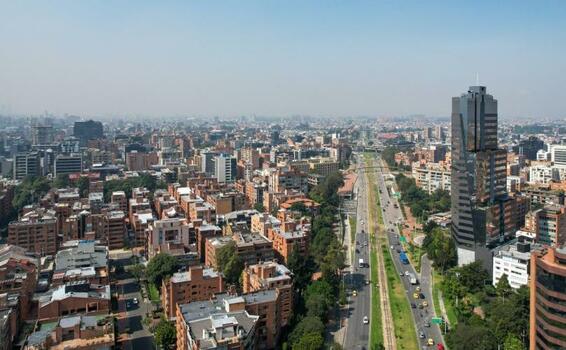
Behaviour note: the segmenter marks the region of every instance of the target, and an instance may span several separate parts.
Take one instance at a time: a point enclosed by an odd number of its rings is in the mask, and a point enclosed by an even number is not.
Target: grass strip
[[[398,349],[411,350],[419,350],[411,309],[405,291],[398,275],[395,269],[391,255],[385,244],[383,244],[384,260],[389,286],[389,296],[392,312],[395,328],[395,333],[397,340]]]

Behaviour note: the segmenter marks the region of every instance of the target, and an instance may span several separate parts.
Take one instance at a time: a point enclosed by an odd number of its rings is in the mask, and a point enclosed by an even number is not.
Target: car
[[[369,322],[368,316],[364,316],[363,321],[364,324],[368,324]]]
[[[369,285],[370,283],[369,279],[368,281],[367,279],[365,282],[366,285]]]
[[[420,292],[421,290],[420,286],[417,286],[415,290],[417,291],[415,292]]]
[[[133,299],[133,304],[136,305],[139,303],[138,299],[136,298]]]
[[[128,301],[126,303],[126,309],[132,308],[131,307],[131,303],[132,302]]]
[[[402,273],[401,271],[399,274],[400,277],[403,277],[404,275],[403,271]]]
[[[421,299],[425,299],[425,295],[422,293],[420,293],[420,297]]]
[[[430,346],[434,345],[434,340],[431,338],[429,338],[427,342],[428,345]]]
[[[419,331],[419,338],[424,339],[426,337],[423,331]]]
[[[429,326],[430,328],[430,322],[428,321],[427,320],[424,324],[424,326],[428,328]]]
[[[355,289],[352,293],[352,296],[355,297],[356,297],[358,293],[357,292]]]
[[[407,271],[406,270],[404,274],[406,275],[404,276],[409,276],[409,272]]]
[[[394,248],[393,244],[392,246],[391,244],[390,249],[393,250]]]
[[[423,307],[428,307],[428,303],[426,300],[422,302]]]
[[[419,299],[419,294],[418,293],[414,293],[413,296],[414,299]]]
[[[437,346],[437,350],[444,350],[445,348],[443,344],[442,343],[438,343]]]
[[[419,304],[418,307],[419,309],[423,309],[423,305],[421,304]]]
[[[415,309],[416,308],[416,304],[415,303],[411,303],[411,308]]]

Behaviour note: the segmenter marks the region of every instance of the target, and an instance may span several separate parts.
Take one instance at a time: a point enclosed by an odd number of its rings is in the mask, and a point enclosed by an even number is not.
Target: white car
[[[364,316],[363,321],[364,324],[368,324],[369,322],[368,316]]]
[[[409,272],[407,271],[405,271],[405,276],[409,276]]]

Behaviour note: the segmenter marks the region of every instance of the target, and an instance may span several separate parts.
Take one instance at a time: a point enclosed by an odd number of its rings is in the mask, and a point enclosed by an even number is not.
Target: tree
[[[291,205],[290,210],[292,211],[296,211],[301,213],[305,216],[308,212],[308,210],[303,202],[302,201],[300,202],[296,202]]]
[[[264,205],[260,202],[259,202],[254,205],[254,209],[261,213],[263,213],[265,210]]]
[[[88,193],[89,187],[89,178],[86,176],[80,176],[77,182],[77,186],[79,190],[79,193],[81,197],[86,197]]]
[[[471,293],[477,292],[483,288],[486,281],[490,278],[488,273],[479,261],[465,265],[458,269],[459,273],[459,280],[462,285]]]
[[[432,229],[430,233],[426,235],[423,245],[429,258],[434,262],[435,267],[439,268],[443,272],[447,269],[455,265],[457,261],[457,257],[456,248],[453,240],[449,233],[437,226]]]
[[[136,264],[129,269],[129,271],[134,277],[139,282],[146,274],[146,269],[144,265],[142,264]]]
[[[239,286],[240,284],[240,278],[244,269],[245,265],[241,258],[235,254],[229,260],[222,270],[224,276],[227,283],[232,284]]]
[[[330,308],[336,303],[333,287],[325,280],[317,280],[307,287],[305,295],[305,302],[308,312],[306,313],[310,316],[315,316],[325,320]]]
[[[16,211],[20,211],[24,206],[31,204],[36,201],[42,197],[50,190],[51,186],[50,182],[44,177],[34,178],[36,177],[28,177],[23,180],[21,184],[16,187],[14,193],[14,197],[12,201],[12,205]]]
[[[524,350],[525,348],[523,344],[520,339],[516,336],[512,334],[508,334],[506,338],[504,343],[503,350]]]
[[[513,291],[509,283],[508,278],[506,274],[503,274],[498,282],[496,286],[496,291],[497,295],[501,298],[505,298],[509,296]]]
[[[312,316],[308,316],[301,319],[297,324],[289,336],[289,341],[291,344],[293,346],[300,341],[301,337],[305,334],[312,333],[323,334],[325,328],[323,322],[317,317]]]
[[[173,323],[164,319],[162,319],[156,327],[154,332],[156,344],[160,346],[165,349],[173,349],[175,345],[176,341],[176,329]]]
[[[491,335],[489,329],[480,323],[476,324],[476,323],[469,324],[463,323],[459,323],[453,332],[448,333],[447,342],[450,349],[459,350],[475,350],[479,349],[488,350],[496,349],[496,341]]]
[[[148,281],[154,284],[159,288],[162,282],[163,278],[168,278],[174,273],[177,268],[177,259],[169,254],[163,253],[158,253],[155,257],[151,259],[147,266],[147,275]]]
[[[317,350],[321,349],[324,343],[324,340],[321,334],[315,333],[307,333],[302,336],[297,344],[293,346],[293,350]]]
[[[237,285],[239,285],[239,280],[241,275],[244,268],[244,264],[241,258],[237,255],[236,250],[236,243],[233,241],[231,241],[219,249],[216,256],[217,262],[217,266],[218,270],[222,272],[227,283]]]
[[[55,179],[54,178],[53,184],[55,188],[65,188],[69,186],[69,178],[68,174],[58,174]]]

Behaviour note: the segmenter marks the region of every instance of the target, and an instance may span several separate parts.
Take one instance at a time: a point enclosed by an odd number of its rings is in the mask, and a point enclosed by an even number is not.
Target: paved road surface
[[[359,176],[356,185],[357,199],[356,232],[354,244],[354,252],[350,272],[345,278],[349,291],[349,310],[347,324],[348,322],[344,344],[344,349],[368,349],[370,325],[363,323],[363,318],[366,317],[370,318],[371,302],[371,284],[366,286],[366,281],[370,281],[370,272],[369,265],[365,265],[366,267],[359,268],[359,259],[363,259],[365,264],[369,264],[369,247],[368,224],[367,197],[367,191],[366,180],[364,176]],[[357,296],[353,296],[353,291],[356,291]]]
[[[431,323],[429,328],[424,325],[430,323],[431,317],[435,315],[432,305],[431,282],[430,270],[424,270],[420,279],[419,284],[426,299],[414,299],[413,295],[416,291],[416,285],[410,285],[409,277],[401,277],[408,299],[417,306],[426,300],[429,306],[422,309],[416,308],[412,309],[413,319],[416,326],[417,333],[424,332],[425,338],[419,338],[420,347],[425,346],[429,338],[433,339],[434,344],[442,343],[442,338],[439,326]],[[405,265],[401,263],[397,250],[400,248],[399,241],[399,235],[400,233],[396,224],[398,220],[403,218],[400,208],[393,205],[398,204],[397,200],[389,195],[385,182],[382,169],[378,167],[376,168],[378,187],[380,190],[380,199],[384,220],[388,235],[389,245],[395,247],[391,251],[395,267],[398,273],[407,271],[418,276],[414,268],[409,264]],[[381,160],[377,158],[377,164],[380,164]],[[429,269],[428,265],[425,269]]]
[[[151,305],[149,301],[144,301],[142,298],[139,285],[135,279],[131,278],[117,281],[117,290],[119,294],[118,305],[120,317],[118,319],[118,326],[120,333],[129,329],[128,338],[123,344],[123,349],[154,349],[153,335],[144,327],[142,321],[147,313],[151,314]],[[138,303],[136,306],[132,300],[137,297]]]

